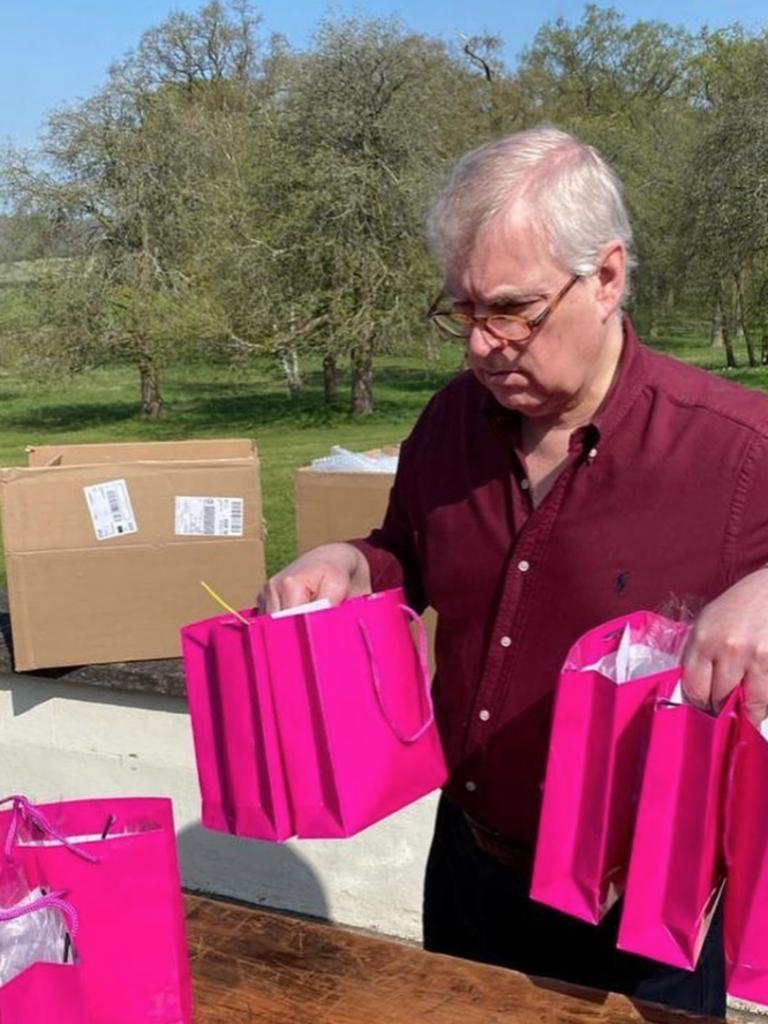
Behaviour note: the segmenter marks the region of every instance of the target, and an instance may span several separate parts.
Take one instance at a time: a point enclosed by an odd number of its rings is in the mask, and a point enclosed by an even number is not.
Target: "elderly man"
[[[430,236],[444,273],[444,288],[430,315],[438,327],[464,344],[469,368],[433,397],[404,445],[384,524],[366,539],[316,548],[273,577],[259,598],[267,612],[325,595],[332,600],[403,584],[413,605],[437,609],[435,703],[452,777],[440,805],[425,881],[424,932],[426,948],[629,994],[703,1013],[725,1014],[722,922],[716,917],[696,972],[679,971],[615,950],[616,912],[596,928],[568,918],[527,899],[556,678],[565,653],[580,633],[634,608],[660,608],[674,595],[686,597],[699,612],[686,655],[684,685],[691,700],[716,708],[742,679],[752,716],[763,717],[768,699],[768,418],[768,398],[645,349],[620,309],[627,285],[631,231],[616,176],[591,147],[546,126],[489,143],[460,159],[430,212]]]

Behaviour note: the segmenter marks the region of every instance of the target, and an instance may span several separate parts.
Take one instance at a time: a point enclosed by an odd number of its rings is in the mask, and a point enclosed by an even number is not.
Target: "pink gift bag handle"
[[[79,921],[77,913],[74,907],[65,897],[65,891],[55,891],[43,895],[28,903],[10,908],[0,908],[0,922],[10,921],[37,911],[49,908],[59,910],[65,918],[71,938],[75,939],[79,925]]]
[[[385,706],[377,663],[368,631],[363,621],[359,619],[358,623],[368,656],[373,686],[382,715],[397,739],[406,744],[412,744],[418,741],[434,723],[434,709],[432,701],[428,663],[428,641],[425,627],[420,616],[404,603],[397,606],[418,625],[418,655],[424,689],[424,694],[429,713],[427,718],[413,734],[403,734]]]
[[[72,842],[53,826],[45,814],[25,797],[20,795],[12,795],[0,800],[0,806],[11,802],[13,807],[11,821],[6,837],[5,846],[5,854],[6,860],[13,860],[13,849],[17,839],[20,825],[25,822],[36,827],[43,833],[60,842],[79,857],[92,863],[98,863],[98,858],[89,852],[82,849]]]

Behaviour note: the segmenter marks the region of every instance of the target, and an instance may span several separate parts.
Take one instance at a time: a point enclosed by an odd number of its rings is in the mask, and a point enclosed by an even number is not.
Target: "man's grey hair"
[[[536,226],[543,231],[552,258],[573,274],[588,274],[598,270],[600,249],[608,242],[619,238],[625,245],[633,266],[631,228],[617,174],[592,147],[551,126],[545,125],[491,141],[466,154],[456,163],[432,203],[427,220],[428,237],[435,256],[445,272],[456,271],[467,258],[481,230],[517,198],[531,202],[535,212]]]

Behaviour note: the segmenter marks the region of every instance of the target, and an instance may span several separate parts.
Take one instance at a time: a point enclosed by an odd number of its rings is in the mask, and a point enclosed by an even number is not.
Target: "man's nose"
[[[470,353],[478,356],[483,357],[493,352],[507,347],[507,342],[492,333],[484,321],[476,322],[472,326],[467,341],[467,348]]]

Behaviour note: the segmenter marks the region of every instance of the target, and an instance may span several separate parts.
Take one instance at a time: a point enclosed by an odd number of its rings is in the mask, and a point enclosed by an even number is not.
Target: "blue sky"
[[[53,0],[0,0],[0,143],[32,146],[49,110],[92,94],[104,81],[110,63],[134,46],[145,29],[162,22],[173,9],[196,10],[202,3],[166,0]],[[490,30],[507,41],[507,59],[511,64],[543,23],[561,16],[572,22],[580,20],[585,3],[543,0],[521,4],[503,0],[369,0],[326,4],[304,0],[283,0],[275,4],[255,4],[264,17],[264,30],[282,32],[297,49],[306,45],[318,20],[324,15],[358,14],[376,16],[397,15],[412,29],[448,38]],[[661,20],[695,30],[706,23],[713,29],[738,20],[751,31],[768,26],[767,0],[708,0],[694,3],[681,0],[616,1],[613,5],[630,22],[640,19]]]

